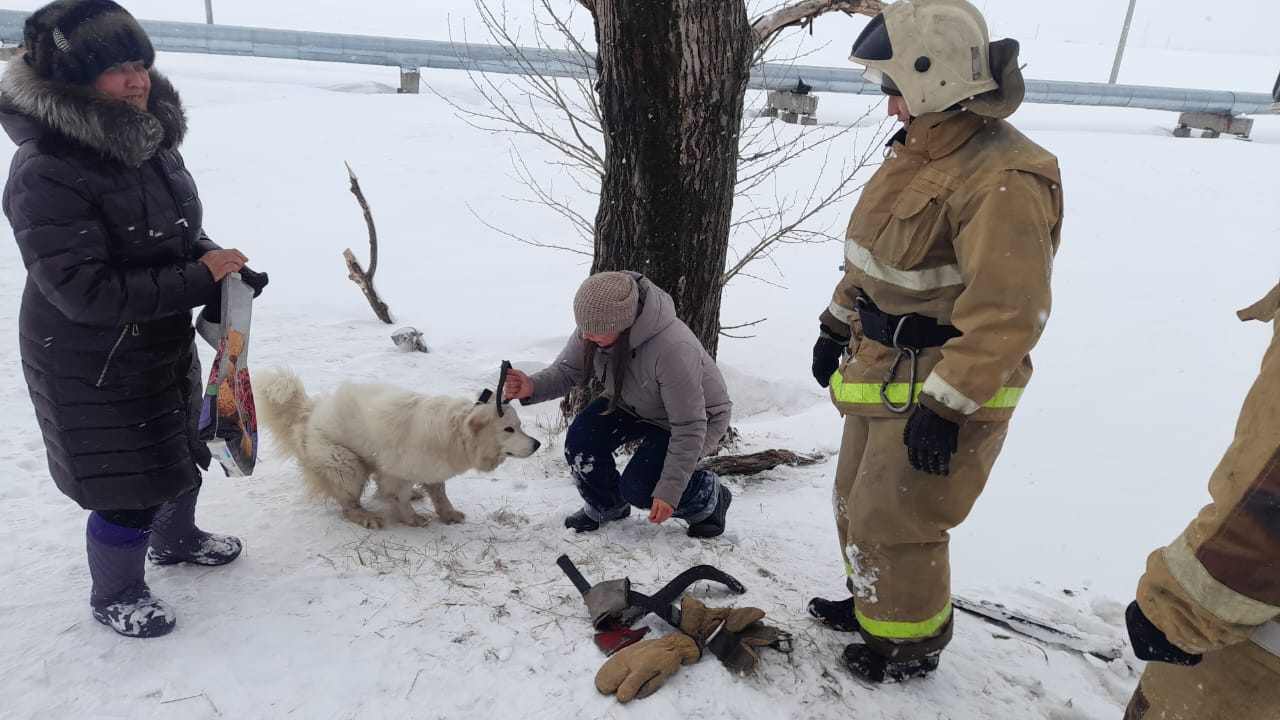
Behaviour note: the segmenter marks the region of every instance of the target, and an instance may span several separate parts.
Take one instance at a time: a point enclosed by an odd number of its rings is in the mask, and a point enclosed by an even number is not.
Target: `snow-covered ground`
[[[546,444],[535,457],[453,480],[449,491],[467,523],[369,532],[341,520],[334,506],[305,501],[296,469],[266,446],[253,478],[206,476],[200,524],[244,538],[246,554],[227,568],[153,568],[148,581],[180,613],[177,631],[157,641],[124,640],[92,621],[88,614],[83,512],[52,487],[13,343],[0,344],[4,480],[0,487],[0,718],[563,718],[1117,718],[1142,666],[1130,653],[1110,664],[1021,640],[962,614],[941,669],[930,680],[874,689],[855,682],[836,660],[848,637],[812,625],[803,609],[809,596],[842,594],[844,581],[828,499],[834,462],[729,480],[736,497],[724,537],[695,542],[676,525],[651,526],[638,515],[591,535],[573,535],[560,521],[579,504],[560,457],[562,433],[553,403],[521,410],[527,426]],[[1120,642],[1123,613],[1149,550],[1171,539],[1206,500],[1205,481],[1225,445],[1271,329],[1233,317],[1280,279],[1280,220],[1273,205],[1280,154],[1280,118],[1258,117],[1251,141],[1170,137],[1173,113],[1026,105],[1012,121],[1061,159],[1067,214],[1055,275],[1055,310],[1035,357],[1037,370],[986,492],[952,543],[956,593],[1005,602]],[[529,370],[550,360],[572,327],[570,298],[587,269],[586,257],[521,244],[486,228],[481,219],[547,242],[575,242],[565,223],[516,199],[529,195],[510,171],[510,138],[471,129],[435,94],[397,95],[395,69],[189,55],[162,55],[158,63],[183,93],[193,127],[183,151],[201,189],[210,235],[272,275],[255,313],[253,366],[289,364],[318,392],[348,378],[384,380],[429,393],[471,396],[494,383],[503,358]],[[797,636],[790,658],[767,651],[758,674],[733,677],[711,657],[682,670],[654,697],[623,708],[594,690],[591,677],[602,662],[581,601],[553,560],[569,553],[591,581],[630,576],[640,589],[654,589],[691,564],[713,563],[743,580],[748,594],[734,598],[702,585],[694,593],[712,604],[749,603]],[[842,424],[808,371],[816,320],[837,280],[841,246],[835,241],[787,247],[725,292],[724,323],[759,321],[748,340],[724,339],[720,349],[746,451],[773,447],[835,453]],[[434,3],[375,3],[347,28],[348,2],[258,3],[215,0],[224,22],[446,38],[448,29],[411,33]],[[1280,55],[1128,50],[1122,81],[1266,92],[1280,67]],[[424,330],[431,354],[399,353],[347,275],[340,252],[368,253],[365,228],[342,163],[351,163],[372,206],[382,245],[377,284],[398,322]],[[1105,80],[1113,47],[1029,40],[1022,52],[1032,78]],[[0,328],[14,338],[23,274],[10,242],[0,252],[12,271],[0,276]],[[818,113],[824,124],[855,123],[877,99],[825,95]],[[436,71],[423,80],[458,104],[481,106],[465,75]],[[141,0],[131,5],[141,17],[200,20],[202,12],[168,0]],[[847,44],[862,20],[824,20],[815,43]],[[841,153],[859,155],[887,128],[867,124],[841,142]],[[532,167],[551,174],[554,154],[515,138]],[[851,200],[821,217],[834,239],[853,205]],[[780,190],[805,186],[804,166],[785,172]]]

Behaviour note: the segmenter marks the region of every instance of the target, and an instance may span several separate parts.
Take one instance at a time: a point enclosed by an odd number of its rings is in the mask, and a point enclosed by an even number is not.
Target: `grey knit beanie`
[[[606,334],[623,331],[631,326],[637,318],[639,293],[637,283],[632,275],[622,272],[602,272],[590,276],[582,283],[575,296],[573,306],[576,323],[580,331],[592,334]]]

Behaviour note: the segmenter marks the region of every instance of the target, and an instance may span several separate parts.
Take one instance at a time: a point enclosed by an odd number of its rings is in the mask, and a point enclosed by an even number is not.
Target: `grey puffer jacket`
[[[0,125],[17,146],[2,200],[27,272],[19,319],[19,340],[23,371],[46,447],[50,471],[61,492],[93,511],[154,507],[197,486],[199,465],[208,467],[210,451],[194,436],[201,388],[199,363],[193,342],[192,309],[219,300],[218,285],[199,257],[216,246],[202,232],[202,208],[194,182],[177,149],[187,125],[178,94],[159,72],[153,71],[149,112],[96,95],[91,89],[38,78],[20,57],[10,62],[0,85]]]
[[[640,312],[630,331],[630,356],[618,406],[671,432],[665,463],[653,496],[676,507],[698,460],[711,450],[729,427],[732,404],[721,372],[691,330],[677,318],[672,297],[640,274],[632,272],[639,286]],[[584,381],[585,342],[576,330],[552,365],[531,376],[535,392],[526,402],[536,403],[564,396],[572,387]],[[597,379],[604,385],[606,397],[613,397],[613,382],[605,376],[612,363],[613,348],[596,349],[593,365]]]

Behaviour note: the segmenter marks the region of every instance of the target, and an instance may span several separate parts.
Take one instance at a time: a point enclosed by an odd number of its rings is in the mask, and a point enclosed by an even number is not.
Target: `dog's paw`
[[[384,528],[384,520],[376,514],[362,508],[350,509],[344,511],[344,518],[369,530],[376,530]]]
[[[408,512],[399,514],[400,521],[407,526],[418,527],[429,525],[429,518],[421,514],[414,512]]]
[[[462,512],[454,509],[443,512],[438,512],[441,521],[447,524],[456,524],[461,523],[466,520],[466,515]]]

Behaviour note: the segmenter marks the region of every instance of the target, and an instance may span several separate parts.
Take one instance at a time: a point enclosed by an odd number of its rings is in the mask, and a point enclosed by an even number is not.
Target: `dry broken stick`
[[[358,285],[378,318],[389,325],[393,322],[387,305],[379,298],[373,284],[374,275],[377,269],[378,251],[376,231],[370,209],[361,189],[357,177],[348,164],[344,162],[348,171],[350,182],[350,189],[361,207],[368,228],[370,244],[370,263],[367,272],[363,269],[349,248],[343,252],[349,272],[350,279]]]
[[[698,464],[698,469],[708,470],[719,475],[750,475],[769,470],[779,465],[785,465],[794,467],[814,464],[823,460],[825,456],[820,453],[804,454],[782,449],[773,449],[749,454],[714,457],[705,460]]]

